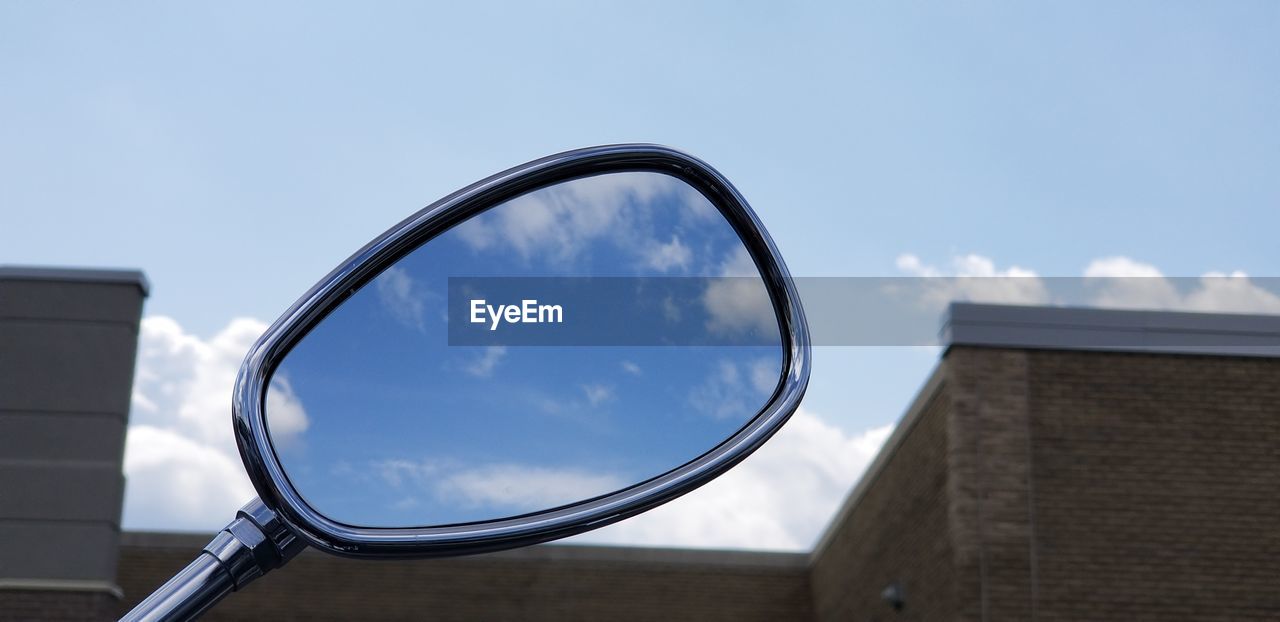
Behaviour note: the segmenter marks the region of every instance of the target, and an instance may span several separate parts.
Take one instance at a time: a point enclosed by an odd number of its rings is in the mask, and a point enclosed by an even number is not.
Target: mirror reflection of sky
[[[763,287],[757,279],[709,280],[700,312],[669,314],[653,320],[689,324],[710,332],[773,330],[769,346],[448,346],[448,277],[647,276],[757,276],[755,265],[731,226],[703,196],[676,177],[636,171],[576,179],[515,198],[444,233],[398,261],[336,309],[286,356],[270,383],[265,410],[272,439],[289,479],[314,508],[337,522],[370,527],[430,526],[496,519],[539,511],[613,492],[661,474],[692,460],[735,433],[767,403],[779,380],[783,354]]]

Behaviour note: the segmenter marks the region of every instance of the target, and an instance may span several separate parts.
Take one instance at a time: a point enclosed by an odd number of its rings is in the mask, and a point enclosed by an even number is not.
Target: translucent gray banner
[[[965,335],[976,335],[984,322],[1029,331],[1039,322],[1041,334],[1072,330],[1072,339],[1098,340],[1097,347],[1148,346],[1155,342],[1174,347],[1238,346],[1272,348],[1280,346],[1280,277],[1205,276],[1201,277],[805,277],[793,279],[803,301],[814,346],[936,346],[954,343],[958,334],[947,322],[965,321]],[[772,307],[759,280],[745,277],[513,277],[450,278],[448,286],[449,345],[677,346],[702,345],[768,345],[778,343]],[[947,314],[952,302],[1039,308],[1033,313],[1011,309],[1003,315],[990,310],[967,319]],[[1133,313],[1110,313],[1100,325],[1091,314],[1099,310],[1125,310]],[[1087,335],[1071,328],[1087,324],[1094,327]],[[1202,313],[1225,314],[1206,323]]]

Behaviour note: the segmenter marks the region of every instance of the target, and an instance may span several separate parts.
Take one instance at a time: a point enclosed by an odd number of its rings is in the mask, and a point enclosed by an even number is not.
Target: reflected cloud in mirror
[[[660,475],[691,461],[733,435],[767,404],[779,384],[784,357],[771,303],[760,278],[708,280],[693,310],[689,305],[656,314],[653,320],[720,335],[750,330],[757,337],[748,345],[450,346],[449,277],[759,277],[755,264],[730,224],[702,194],[678,178],[652,172],[629,172],[574,179],[509,200],[441,234],[397,261],[345,301],[291,349],[272,376],[264,409],[271,440],[291,483],[315,510],[340,523],[363,527],[423,527],[500,519],[545,510],[611,493]]]

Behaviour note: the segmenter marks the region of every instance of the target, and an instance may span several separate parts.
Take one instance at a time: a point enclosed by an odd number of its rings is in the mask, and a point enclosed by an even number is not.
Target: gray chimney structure
[[[149,285],[142,272],[0,266],[0,611],[4,619],[114,619],[120,596],[116,573],[124,483],[122,465],[141,313]]]

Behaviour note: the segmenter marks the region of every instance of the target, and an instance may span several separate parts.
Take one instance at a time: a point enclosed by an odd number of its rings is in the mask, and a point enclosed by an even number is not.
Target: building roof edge
[[[1280,357],[1280,315],[1111,309],[1056,306],[1024,306],[957,302],[950,305],[943,324],[940,340],[944,347],[971,346],[1034,349],[1052,349],[1227,356]]]

